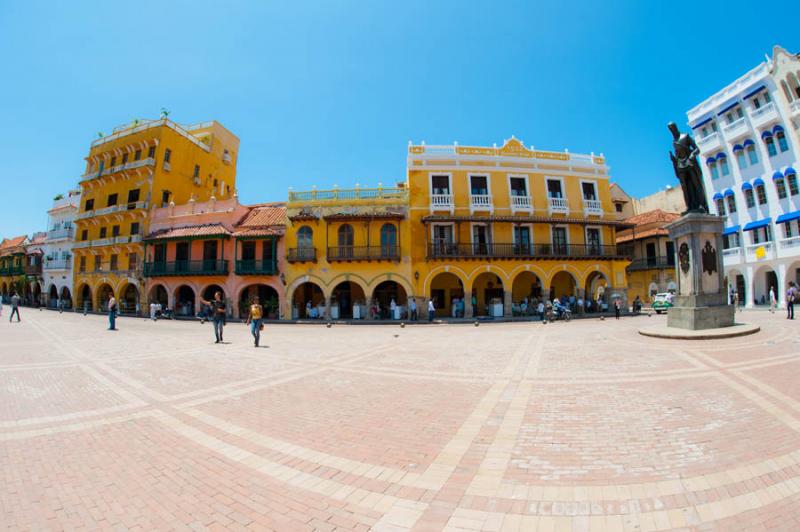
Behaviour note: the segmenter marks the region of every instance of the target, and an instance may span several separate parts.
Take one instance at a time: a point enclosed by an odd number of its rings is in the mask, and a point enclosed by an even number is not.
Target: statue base
[[[728,304],[723,279],[722,244],[723,218],[718,216],[695,212],[689,212],[667,227],[670,239],[675,243],[678,288],[673,307],[668,310],[667,323],[668,328],[686,329],[694,331],[730,327],[734,325],[735,307]]]

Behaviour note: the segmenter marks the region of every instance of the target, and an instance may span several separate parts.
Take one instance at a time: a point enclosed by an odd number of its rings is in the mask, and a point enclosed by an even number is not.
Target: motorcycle
[[[563,309],[558,311],[551,306],[548,306],[546,317],[547,321],[551,322],[553,321],[562,320],[568,322],[571,320],[571,311],[568,309]]]

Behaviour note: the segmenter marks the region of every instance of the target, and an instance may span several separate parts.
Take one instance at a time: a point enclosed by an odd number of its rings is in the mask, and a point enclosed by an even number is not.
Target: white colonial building
[[[774,287],[780,306],[784,306],[787,282],[800,280],[800,190],[798,183],[800,140],[797,133],[800,126],[800,58],[776,45],[771,57],[686,113],[701,154],[704,182],[710,210],[726,217],[724,264],[730,290],[737,290],[740,302],[751,308],[755,304],[769,303],[769,288]]]
[[[72,260],[72,249],[74,241],[74,228],[73,223],[77,214],[80,203],[80,190],[71,190],[65,195],[60,195],[54,200],[52,208],[48,212],[48,229],[42,250],[44,255],[43,270],[43,276],[45,291],[45,302],[48,307],[56,308],[60,297],[67,309],[71,306],[73,285]]]

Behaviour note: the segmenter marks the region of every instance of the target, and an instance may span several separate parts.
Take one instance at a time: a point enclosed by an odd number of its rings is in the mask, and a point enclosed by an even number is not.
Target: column
[[[776,295],[778,308],[786,309],[786,290],[788,286],[788,282],[786,278],[787,271],[786,264],[780,263],[777,270],[777,285],[775,288],[777,292]]]
[[[464,292],[464,306],[465,304],[464,317],[466,318],[470,318],[474,317],[474,311],[472,303],[472,292]]]
[[[512,317],[512,291],[508,290],[504,291],[503,298],[503,317]]]
[[[577,288],[577,291],[576,296],[578,300],[583,300],[584,304],[583,306],[578,306],[577,311],[578,314],[583,314],[585,309],[586,301],[586,296],[585,289],[583,288]]]
[[[754,308],[754,274],[752,266],[747,266],[745,273],[745,308]]]
[[[329,295],[325,297],[325,314],[324,318],[327,320],[331,320],[331,296]]]

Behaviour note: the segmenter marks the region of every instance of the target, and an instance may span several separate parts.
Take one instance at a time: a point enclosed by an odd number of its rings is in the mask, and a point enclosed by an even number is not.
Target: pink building
[[[223,292],[231,317],[244,317],[247,307],[254,296],[259,296],[268,318],[278,319],[284,300],[284,289],[279,268],[284,259],[285,206],[281,202],[248,206],[242,205],[234,198],[222,201],[211,200],[203,203],[190,202],[184,205],[155,209],[151,215],[149,233],[145,239],[144,275],[146,282],[147,306],[152,302],[160,303],[164,308],[172,308],[177,316],[192,316],[200,312],[200,299],[211,300],[217,291]]]

